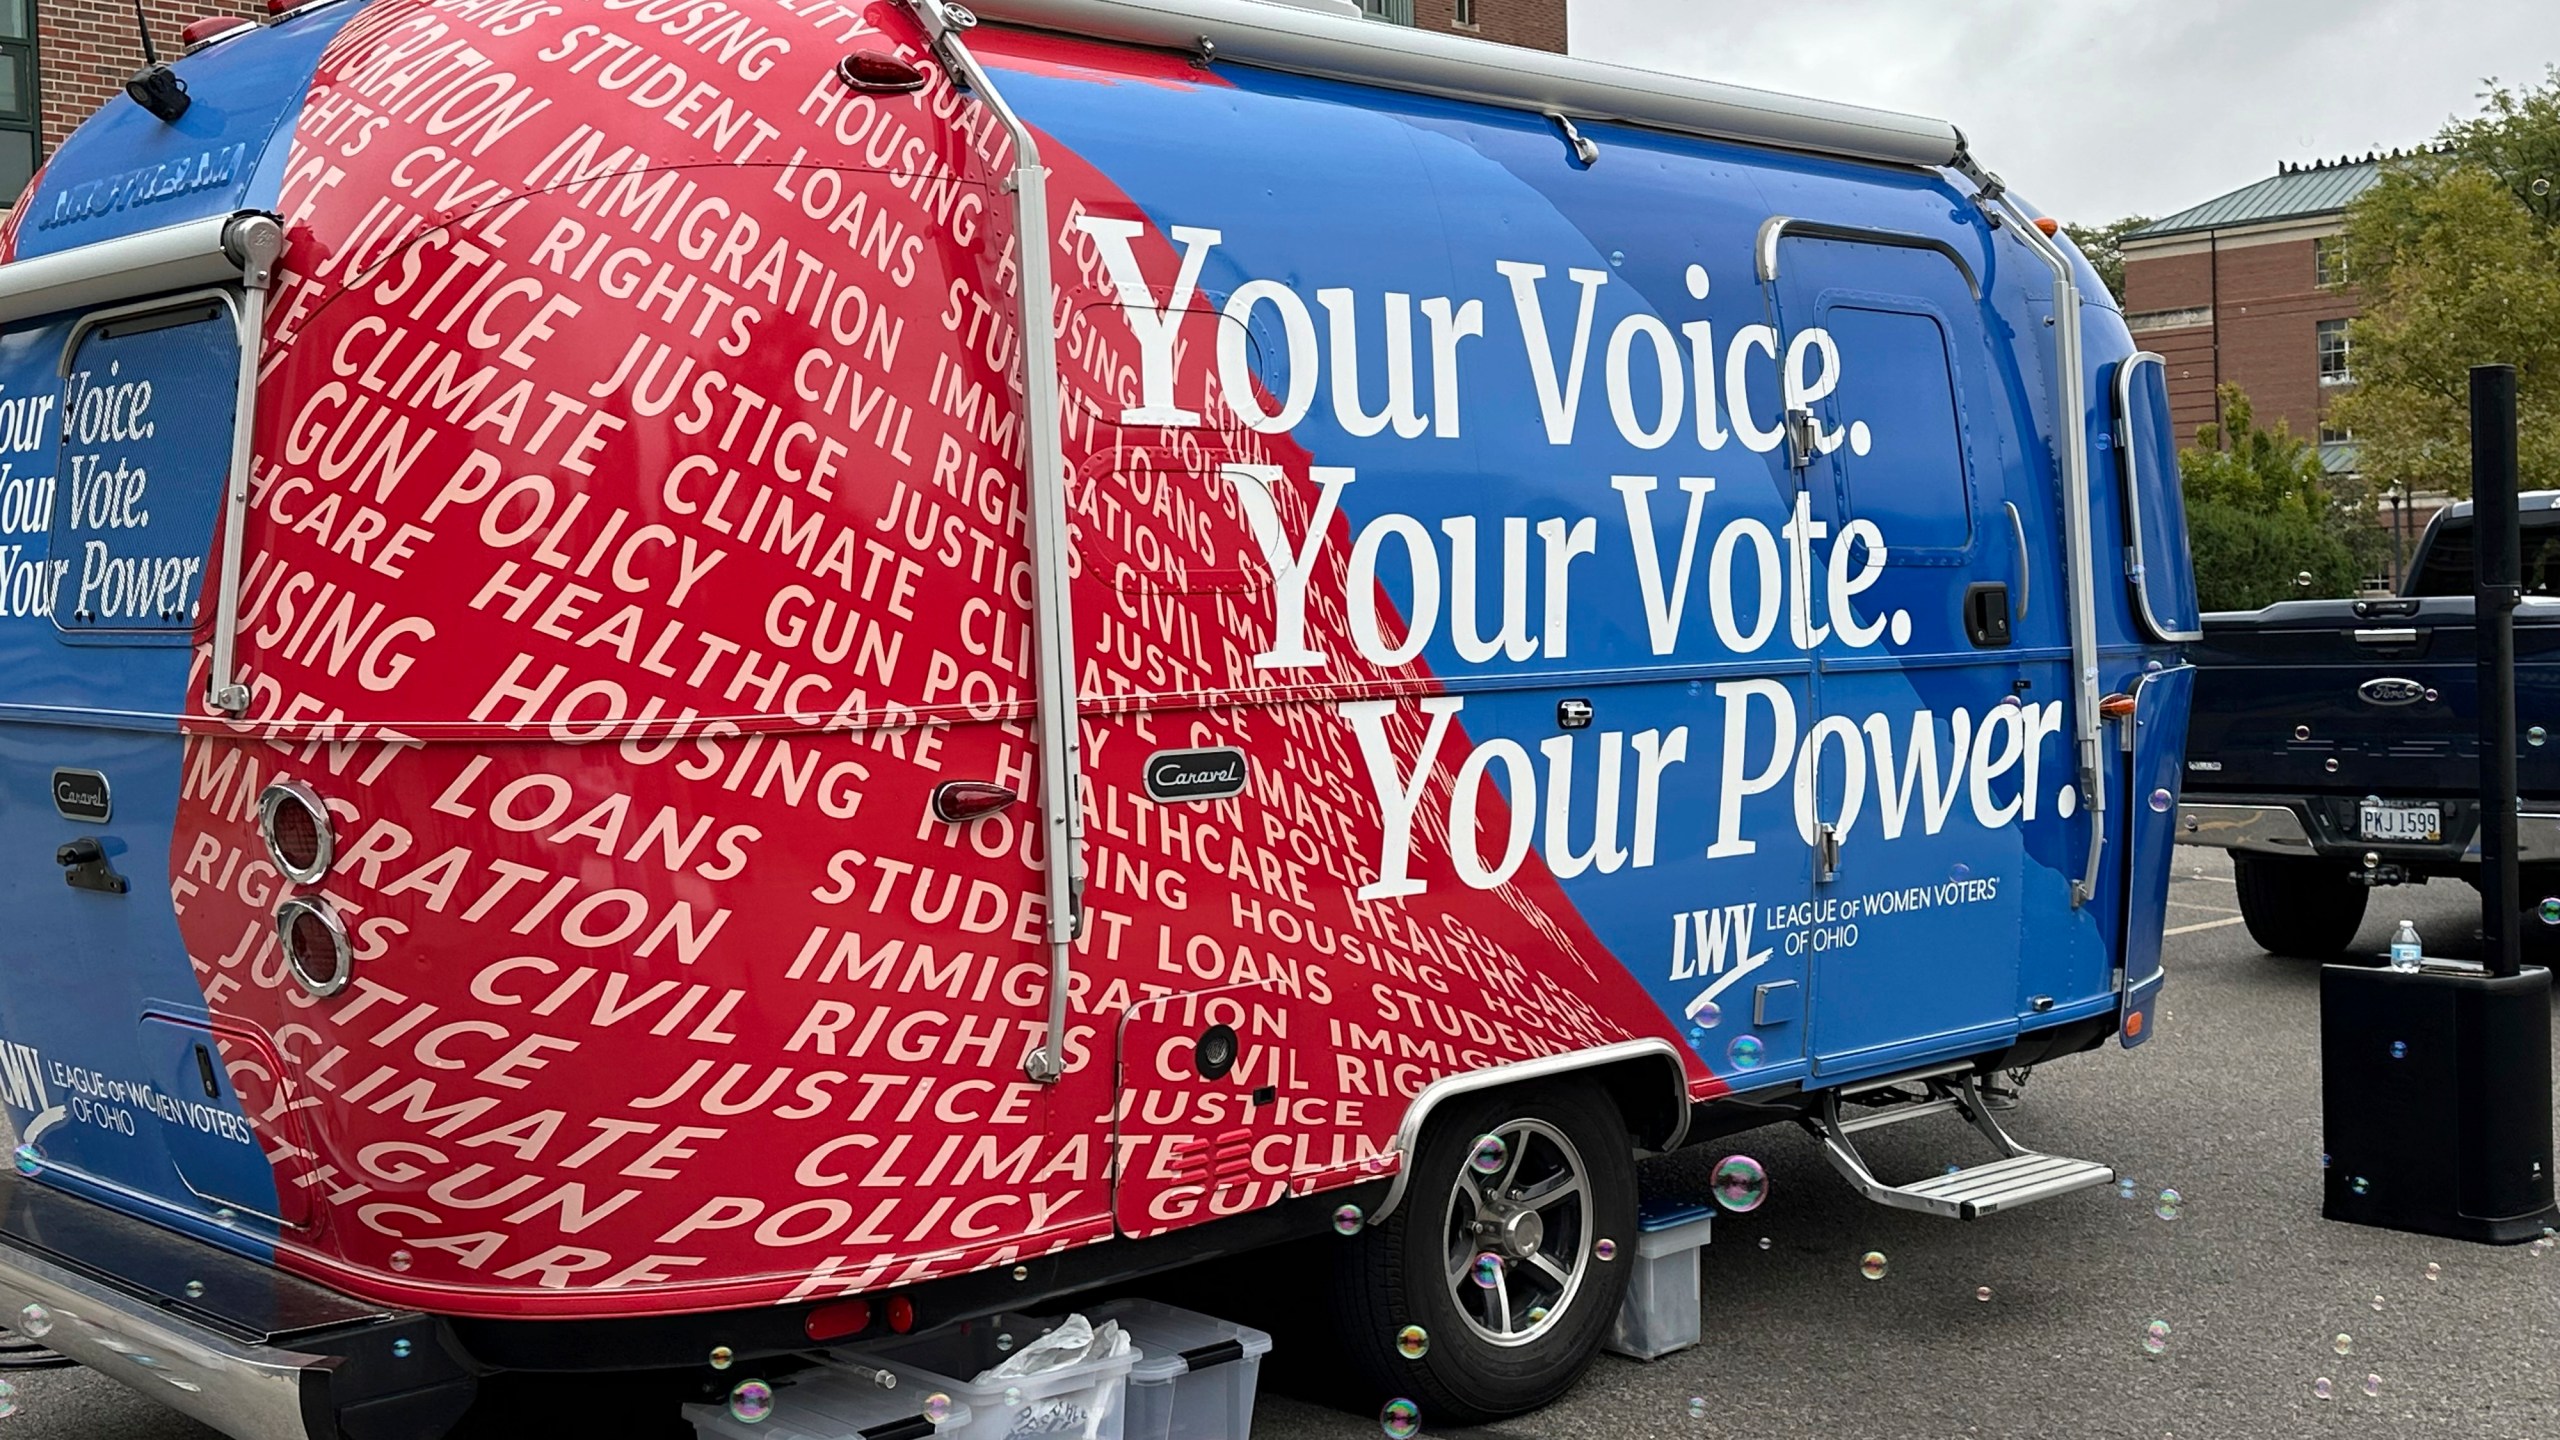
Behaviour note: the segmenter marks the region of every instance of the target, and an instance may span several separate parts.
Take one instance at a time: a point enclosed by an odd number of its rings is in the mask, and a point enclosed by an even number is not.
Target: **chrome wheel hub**
[[[1579,1295],[1594,1258],[1589,1168],[1564,1133],[1541,1120],[1516,1120],[1487,1133],[1501,1142],[1499,1165],[1489,1172],[1463,1165],[1449,1196],[1445,1225],[1448,1289],[1459,1313],[1478,1337],[1503,1348],[1529,1345],[1557,1327]]]

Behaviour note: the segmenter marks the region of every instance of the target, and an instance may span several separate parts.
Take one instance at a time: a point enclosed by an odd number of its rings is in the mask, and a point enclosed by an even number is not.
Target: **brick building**
[[[2323,462],[2333,474],[2352,474],[2358,461],[2353,435],[2328,422],[2329,402],[2353,382],[2349,322],[2361,313],[2360,298],[2345,267],[2342,240],[2346,208],[2375,182],[2389,157],[2370,155],[2305,166],[2282,166],[2276,175],[2132,231],[2123,241],[2126,316],[2138,344],[2165,357],[2173,419],[2183,440],[2218,418],[2217,387],[2236,384],[2249,398],[2258,424],[2269,428],[2282,419],[2298,437],[2317,437]],[[2449,496],[2384,496],[2376,519],[2394,534],[2395,553],[2405,554],[2411,540]]]
[[[1568,49],[1567,0],[1358,0],[1361,9],[1374,19],[1561,53]]]
[[[143,64],[133,0],[0,0],[0,204],[14,200],[38,163],[89,114],[121,91],[124,80]],[[143,7],[162,59],[175,58],[183,49],[179,34],[187,23],[210,16],[233,14],[263,18],[269,10],[264,0],[144,0]]]
[[[2378,176],[2378,158],[2282,168],[2277,175],[2147,225],[2124,238],[2126,313],[2139,343],[2167,359],[2173,417],[2183,436],[2216,419],[2216,387],[2234,383],[2247,393],[2262,425],[2284,420],[2301,436],[2319,434],[2332,469],[2353,468],[2350,438],[2322,427],[2328,398],[2353,377],[2345,324],[2361,311],[2339,249],[2345,210]]]

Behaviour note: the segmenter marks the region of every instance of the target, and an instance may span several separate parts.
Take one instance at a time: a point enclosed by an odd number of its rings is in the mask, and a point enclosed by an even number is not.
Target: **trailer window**
[[[49,556],[58,573],[51,620],[67,639],[116,643],[185,643],[196,619],[222,486],[228,473],[239,370],[238,331],[229,299],[210,295],[149,308],[121,307],[92,316],[77,329],[64,358],[60,442],[53,494]]]
[[[1947,562],[1970,550],[1973,540],[1973,491],[1963,446],[1963,424],[1945,329],[1936,317],[1923,313],[1835,303],[1823,320],[1845,367],[1824,422],[1828,430],[1845,433],[1833,457],[1839,468],[1845,514],[1878,524],[1894,557]]]

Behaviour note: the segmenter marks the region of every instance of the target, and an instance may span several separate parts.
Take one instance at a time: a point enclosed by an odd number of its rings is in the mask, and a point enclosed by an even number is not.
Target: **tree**
[[[2237,385],[2221,386],[2222,420],[2199,428],[2196,447],[2181,453],[2181,472],[2200,601],[2207,610],[2256,608],[2283,599],[2340,597],[2354,593],[2362,576],[2377,566],[2386,540],[2371,522],[2372,494],[2357,479],[2328,475],[2314,444],[2293,435],[2283,421],[2270,431],[2255,426],[2252,405]]]
[[[2346,239],[2348,268],[2363,291],[2366,314],[2349,328],[2355,389],[2332,405],[2332,419],[2357,434],[2364,475],[2380,485],[2468,493],[2468,370],[2479,363],[2510,363],[2519,369],[2522,471],[2528,486],[2560,484],[2560,66],[2537,88],[2517,90],[2491,82],[2481,116],[2447,125],[2436,148],[2391,165],[2349,211]]]
[[[2134,230],[2150,223],[2149,216],[2128,216],[2103,226],[2069,225],[2064,228],[2104,282],[2120,307],[2125,302],[2125,268],[2121,248],[2123,239]]]

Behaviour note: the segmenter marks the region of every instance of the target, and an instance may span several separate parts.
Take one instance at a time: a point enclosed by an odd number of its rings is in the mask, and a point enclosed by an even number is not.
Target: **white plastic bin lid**
[[[1261,1358],[1273,1347],[1271,1335],[1245,1326],[1145,1299],[1121,1299],[1086,1308],[1083,1312],[1096,1324],[1115,1319],[1143,1353],[1130,1375],[1134,1384],[1165,1384],[1193,1370],[1238,1360]]]
[[[1636,1250],[1639,1257],[1648,1260],[1666,1257],[1701,1248],[1710,1243],[1714,1221],[1713,1214],[1707,1214],[1665,1229],[1641,1231],[1637,1237]]]

